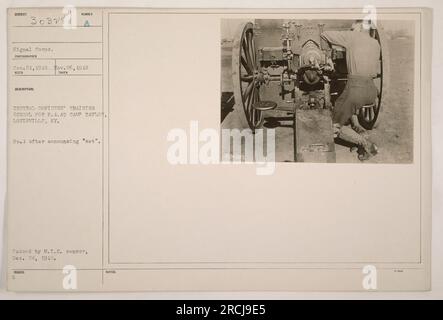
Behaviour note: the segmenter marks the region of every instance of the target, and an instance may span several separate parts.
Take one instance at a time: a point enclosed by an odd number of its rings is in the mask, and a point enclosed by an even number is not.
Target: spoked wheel
[[[366,129],[370,130],[377,126],[382,105],[386,95],[387,91],[387,85],[389,74],[389,54],[387,41],[378,29],[371,29],[371,37],[377,40],[380,45],[380,55],[378,71],[377,75],[374,79],[374,83],[376,87],[378,92],[376,100],[373,106],[367,107],[361,109],[358,115],[358,119],[361,126]]]
[[[260,105],[260,83],[257,79],[259,72],[259,66],[255,47],[253,23],[249,22],[242,25],[234,42],[232,57],[232,67],[235,103],[239,107],[243,110],[243,115],[241,120],[245,127],[249,127],[253,132],[258,128],[262,126],[264,119],[263,111],[253,107]]]
[[[389,56],[388,45],[386,40],[382,34],[378,29],[371,29],[370,33],[371,37],[377,40],[380,45],[380,56],[378,70],[376,77],[374,79],[374,83],[377,89],[377,98],[372,106],[361,109],[358,115],[358,121],[363,128],[370,130],[377,126],[380,114],[381,108],[387,92],[387,86],[389,74]]]

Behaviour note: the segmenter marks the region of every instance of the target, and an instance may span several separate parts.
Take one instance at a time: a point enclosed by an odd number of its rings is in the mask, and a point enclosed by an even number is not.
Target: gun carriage
[[[294,161],[315,161],[319,157],[309,158],[315,153],[322,155],[325,161],[331,162],[335,161],[335,155],[330,114],[337,98],[343,91],[347,81],[346,48],[331,45],[321,38],[321,32],[328,30],[350,30],[353,20],[348,22],[329,20],[322,21],[294,20],[276,20],[259,20],[243,23],[234,40],[232,58],[232,68],[235,104],[242,111],[240,116],[243,128],[250,128],[253,132],[263,126],[266,117],[271,119],[272,110],[287,111],[293,121],[294,135]],[[362,107],[358,114],[359,123],[366,129],[371,129],[376,126],[385,94],[387,74],[387,48],[380,30],[372,26],[370,30],[370,36],[376,39],[381,47],[378,72],[374,80],[379,95],[373,104]]]

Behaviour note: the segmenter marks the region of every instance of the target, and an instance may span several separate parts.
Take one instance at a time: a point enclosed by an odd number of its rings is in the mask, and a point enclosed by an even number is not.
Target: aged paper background
[[[109,87],[110,137],[109,194],[112,205],[111,243],[108,257],[112,263],[136,262],[141,265],[147,262],[252,262],[264,259],[266,263],[287,263],[287,257],[293,256],[306,262],[362,262],[388,262],[415,263],[421,259],[417,211],[419,207],[418,173],[420,161],[417,150],[421,146],[418,140],[420,125],[417,121],[414,165],[364,167],[364,174],[361,166],[278,164],[274,176],[256,178],[253,167],[238,166],[176,167],[171,170],[164,157],[167,146],[165,135],[172,127],[187,128],[190,120],[199,120],[201,126],[218,127],[219,112],[218,103],[219,69],[219,20],[205,16],[186,17],[178,16],[154,16],[147,20],[136,13],[128,24],[125,15],[111,15],[111,28],[117,27],[118,32],[111,33],[112,59]],[[340,194],[346,194],[355,189],[376,191],[381,180],[387,190],[396,190],[393,197],[376,196],[370,207],[355,214],[341,207]],[[194,77],[204,77],[206,81],[190,83],[165,79],[168,68],[173,67],[177,73],[187,74],[191,65]],[[242,196],[252,187],[255,194],[264,190],[276,199],[265,203],[256,198],[249,210],[238,210],[238,200],[246,206],[251,205],[250,198]],[[189,49],[180,52],[168,48],[168,38],[144,32],[159,25],[166,34],[176,36],[179,45]],[[93,210],[94,183],[83,202],[86,208],[70,206],[60,202],[60,209],[78,212]],[[147,215],[156,200],[173,195],[176,200],[160,211],[163,215]],[[289,225],[297,227],[297,219],[309,228],[287,230],[282,235],[278,221],[290,221]],[[282,280],[291,276],[290,271],[281,271],[277,278],[270,276],[269,281],[288,289]],[[100,243],[100,234],[84,240],[100,260],[100,248],[91,247],[88,243]],[[133,149],[128,146],[141,141],[159,149],[158,154],[152,154],[152,148]],[[152,52],[152,57],[138,56],[145,45],[161,48]],[[305,196],[303,203],[280,201],[301,193]],[[101,222],[85,213],[79,220],[92,224]],[[165,80],[169,85],[164,93],[157,89],[156,82]],[[90,181],[90,173],[81,170],[72,174]],[[143,195],[148,190],[155,191],[160,197],[151,199]],[[355,234],[369,234],[373,237],[353,237],[352,249],[347,240]],[[171,186],[166,178],[181,176],[180,182]],[[334,197],[337,181],[348,180]],[[315,200],[316,194],[332,194],[321,202]],[[25,159],[36,155],[31,149],[31,154],[18,154],[14,157]],[[198,175],[202,185],[193,183],[193,191],[187,187]],[[364,202],[367,195],[363,192],[352,201]],[[202,30],[194,38],[186,39],[184,34],[193,34],[193,30]],[[353,177],[367,175],[364,186]],[[216,203],[233,198],[238,199],[236,203],[225,201],[218,209]],[[146,233],[152,235],[152,241],[140,241]],[[199,237],[204,234],[208,243],[202,247]],[[206,210],[215,206],[217,210],[213,215],[208,215]],[[134,42],[128,33],[135,37],[143,38],[144,42]],[[331,231],[331,226],[336,227],[339,220],[341,232]],[[301,180],[312,183],[303,185],[288,182]],[[181,232],[187,236],[180,237],[181,245],[174,243]],[[214,67],[210,70],[198,68],[202,64]],[[257,219],[257,211],[263,208],[268,208]],[[157,117],[161,109],[165,114],[164,120]],[[50,243],[52,239],[41,237],[42,243]],[[155,74],[157,78],[145,78],[145,74]],[[169,61],[185,61],[188,63],[170,64]],[[228,229],[230,236],[220,241]],[[69,241],[64,229],[59,232]],[[155,86],[156,91],[143,90]],[[128,184],[134,192],[126,192]],[[170,220],[181,222],[171,226]],[[98,168],[90,167],[92,175]],[[175,95],[167,94],[172,87]],[[387,169],[391,179],[385,179]],[[70,228],[68,232],[76,233],[75,228]],[[185,208],[193,209],[191,216]],[[129,80],[133,86],[124,86]],[[187,105],[193,105],[191,114]],[[260,223],[260,218],[270,223]],[[416,120],[420,119],[417,108]],[[271,237],[262,237],[269,232]],[[159,105],[150,110],[152,104]],[[292,243],[303,243],[297,247]],[[134,58],[128,60],[128,53]],[[71,155],[66,154],[66,162]],[[246,276],[244,272],[236,275]]]

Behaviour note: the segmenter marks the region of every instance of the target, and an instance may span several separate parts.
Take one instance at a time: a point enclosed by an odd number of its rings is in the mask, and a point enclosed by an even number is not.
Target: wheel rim
[[[257,61],[254,38],[253,26],[252,23],[247,23],[243,30],[240,38],[238,56],[238,82],[240,101],[247,121],[249,126],[253,131],[262,125],[264,119],[262,110],[253,109],[253,105],[260,101],[260,84],[257,80],[257,78],[259,67]]]
[[[371,37],[377,40],[380,46],[379,70],[376,77],[373,79],[375,85],[377,89],[377,97],[374,106],[368,107],[361,109],[358,117],[359,119],[359,123],[366,129],[373,129],[377,122],[381,108],[383,93],[384,77],[383,54],[383,50],[380,35],[377,29],[373,29],[371,33]]]

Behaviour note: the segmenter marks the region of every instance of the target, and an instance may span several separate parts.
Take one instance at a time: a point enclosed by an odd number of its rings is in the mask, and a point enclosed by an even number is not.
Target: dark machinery
[[[293,116],[294,136],[294,161],[318,161],[335,162],[335,154],[330,113],[338,96],[342,93],[347,81],[346,52],[344,48],[330,45],[321,38],[321,33],[325,30],[349,30],[353,21],[348,22],[329,20],[320,21],[272,19],[243,23],[234,41],[232,63],[235,102],[242,110],[242,120],[244,127],[249,127],[253,132],[262,126],[266,115],[270,114],[269,110],[286,111]],[[374,82],[378,90],[378,97],[373,104],[361,107],[358,117],[360,124],[366,129],[372,129],[378,120],[386,85],[386,65],[387,56],[386,46],[378,28],[371,28],[370,35],[381,44],[381,52],[379,70]],[[319,160],[318,153],[324,157]]]

